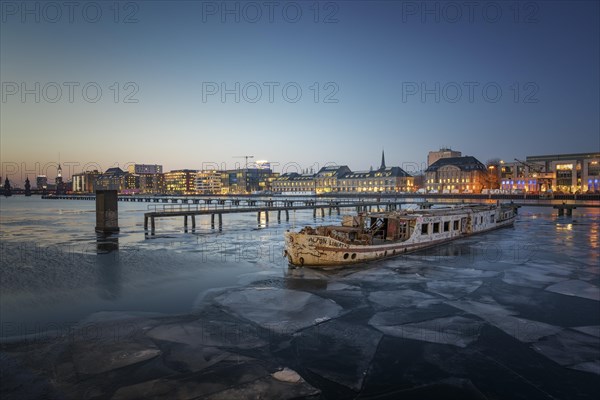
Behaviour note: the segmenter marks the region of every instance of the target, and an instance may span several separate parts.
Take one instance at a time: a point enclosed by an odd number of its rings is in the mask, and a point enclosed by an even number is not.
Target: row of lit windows
[[[470,183],[470,178],[462,179],[452,178],[454,179],[438,179],[438,181],[437,183]],[[435,179],[428,179],[427,182],[431,184],[436,183],[435,181]]]

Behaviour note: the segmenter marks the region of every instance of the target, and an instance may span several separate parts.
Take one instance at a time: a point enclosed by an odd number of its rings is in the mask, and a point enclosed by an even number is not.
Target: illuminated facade
[[[198,194],[221,194],[223,185],[222,182],[222,176],[223,172],[215,170],[204,170],[198,172],[196,176],[196,190]]]
[[[440,193],[480,193],[485,186],[488,172],[484,164],[472,156],[467,156],[463,157],[455,157],[441,158],[436,161],[426,169],[426,187],[427,191],[436,191]]]
[[[243,169],[229,170],[221,172],[222,182],[221,194],[245,194],[263,192],[270,189],[270,186],[273,179],[273,172],[268,168],[245,168]]]
[[[175,170],[164,173],[165,191],[166,194],[179,195],[189,195],[196,194],[196,182],[197,170],[183,169],[181,170]]]
[[[88,171],[72,175],[72,191],[75,193],[93,193],[96,179],[101,175],[97,170],[92,171]]]
[[[136,174],[139,178],[139,183],[140,193],[149,194],[160,194],[165,192],[165,181],[164,174],[160,173],[154,173],[156,174],[148,173],[144,173],[140,174]]]
[[[382,151],[381,167],[377,170],[352,172],[347,166],[329,166],[321,168],[316,174],[285,173],[273,182],[273,191],[280,193],[289,193],[318,194],[334,192],[349,193],[370,192],[374,193],[383,192],[414,192],[414,178],[399,167],[386,167],[384,155]]]
[[[334,192],[338,190],[338,180],[343,176],[352,171],[347,167],[349,166],[327,166],[320,169],[314,177],[315,186],[315,190],[317,194],[327,193]]]
[[[407,173],[400,167],[388,167],[370,171],[361,171],[351,172],[346,174],[338,180],[338,191],[343,193],[354,192],[410,192],[414,191],[414,178]]]
[[[139,185],[140,184],[138,175],[128,173],[117,167],[108,169],[95,180],[94,191],[99,190],[116,190],[120,193],[127,194],[135,194],[140,192]]]
[[[129,173],[136,174],[162,174],[163,172],[163,167],[162,165],[150,164],[132,164],[134,165],[129,165],[128,170]]]
[[[48,189],[48,179],[46,175],[38,175],[36,178],[36,186],[37,190],[41,190],[44,191]]]
[[[139,192],[145,194],[159,194],[165,192],[165,182],[162,165],[150,164],[133,164],[128,167],[128,173],[134,175],[138,176],[139,184]]]
[[[303,194],[315,194],[315,174],[286,173],[281,175],[272,182],[272,188],[273,192],[280,193]]]
[[[600,153],[576,153],[572,154],[549,155],[537,156],[527,156],[527,163],[536,163],[544,165],[546,171],[553,174],[552,181],[552,190],[556,192],[571,193],[579,193],[596,192],[600,191]]]

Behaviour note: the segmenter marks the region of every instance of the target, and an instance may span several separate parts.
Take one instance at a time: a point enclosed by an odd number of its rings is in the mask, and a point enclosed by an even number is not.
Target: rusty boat
[[[367,212],[343,216],[342,226],[330,226],[304,227],[298,232],[288,231],[284,233],[285,243],[284,255],[292,266],[323,267],[335,267],[394,257],[461,238],[513,225],[517,215],[517,208],[512,204],[494,205],[474,204],[437,208],[375,212]]]

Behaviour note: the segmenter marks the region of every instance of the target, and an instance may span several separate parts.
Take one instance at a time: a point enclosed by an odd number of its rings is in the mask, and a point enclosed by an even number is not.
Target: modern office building
[[[185,169],[180,170],[175,170],[164,173],[165,187],[165,194],[182,195],[190,195],[196,193],[196,182],[197,170]]]
[[[270,189],[269,185],[273,174],[271,169],[267,168],[243,168],[245,169],[227,170],[222,175],[222,193],[227,194],[243,194],[259,192],[263,192]]]
[[[36,186],[37,190],[39,190],[44,191],[48,189],[48,179],[46,175],[38,175],[36,178]]]
[[[75,193],[94,193],[95,182],[102,174],[96,170],[92,171],[86,171],[81,173],[73,174],[72,177],[72,191]]]
[[[197,173],[195,186],[197,194],[221,194],[222,189],[223,185],[222,178],[223,172],[216,170],[202,170]]]
[[[139,192],[146,194],[157,194],[165,192],[165,180],[163,172],[163,166],[154,164],[133,164],[128,167],[128,173],[134,175],[138,176],[139,184]]]
[[[133,164],[128,167],[128,171],[129,173],[138,174],[162,174],[163,172],[163,166],[161,165],[149,164]]]
[[[600,153],[578,153],[551,155],[526,156],[526,162],[543,165],[545,171],[554,175],[552,181],[552,190],[556,192],[573,193],[583,193],[600,191]]]

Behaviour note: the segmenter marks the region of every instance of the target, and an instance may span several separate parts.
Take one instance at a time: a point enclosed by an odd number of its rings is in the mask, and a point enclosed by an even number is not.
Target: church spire
[[[386,167],[385,163],[385,159],[384,150],[382,150],[382,154],[381,163],[380,169],[385,169]]]

